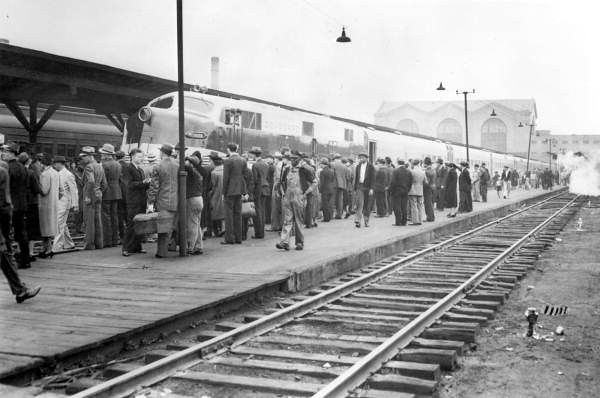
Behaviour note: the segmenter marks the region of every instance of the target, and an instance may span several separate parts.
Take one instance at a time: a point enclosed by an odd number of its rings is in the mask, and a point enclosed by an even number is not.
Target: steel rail
[[[399,268],[427,254],[435,252],[444,247],[464,239],[484,229],[497,224],[556,198],[564,193],[565,187],[557,194],[495,220],[395,261],[369,273],[316,295],[247,324],[206,341],[195,345],[139,368],[99,384],[76,394],[71,397],[78,398],[120,397],[131,394],[142,386],[147,386],[157,383],[171,375],[177,370],[207,354],[227,346],[236,346],[245,342],[254,337],[265,333],[296,318],[303,316],[321,306],[351,293],[362,288],[366,285],[395,271]]]
[[[488,263],[478,272],[400,330],[337,377],[311,398],[330,398],[347,397],[350,392],[358,387],[367,380],[370,375],[380,369],[383,364],[393,358],[399,350],[407,346],[414,339],[466,296],[492,273],[501,262],[518,250],[535,234],[543,228],[568,207],[578,199],[579,195],[551,215],[545,220]]]

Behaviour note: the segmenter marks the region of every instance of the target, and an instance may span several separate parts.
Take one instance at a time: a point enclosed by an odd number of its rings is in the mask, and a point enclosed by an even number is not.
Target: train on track
[[[434,160],[439,158],[456,163],[467,160],[466,147],[460,143],[444,141],[435,138],[352,120],[294,108],[256,101],[215,96],[192,90],[184,92],[186,146],[189,151],[200,149],[204,156],[209,150],[224,151],[226,144],[230,142],[238,143],[242,153],[254,146],[259,146],[266,152],[272,153],[285,146],[308,154],[314,157],[328,156],[333,153],[339,153],[345,156],[353,156],[360,152],[367,152],[371,161],[388,156],[392,159],[421,159],[427,156]],[[162,143],[176,144],[178,140],[178,121],[177,92],[171,92],[154,99],[138,111],[138,118],[129,119],[121,148],[126,151],[134,145],[148,152],[157,152]],[[504,165],[524,172],[528,159],[506,153],[470,146],[470,160],[472,164],[485,162],[491,170],[500,170]],[[542,163],[531,159],[530,168],[543,167]]]
[[[39,133],[36,144],[29,144],[29,134],[14,116],[10,113],[6,107],[0,104],[0,142],[14,141],[21,145],[22,150],[27,150],[33,153],[45,152],[54,156],[59,155],[64,156],[68,159],[75,159],[79,153],[81,147],[86,146],[100,147],[103,143],[109,143],[118,146],[122,140],[122,134],[108,120],[104,115],[96,114],[93,110],[63,106],[56,112]],[[45,112],[45,106],[41,105],[38,109],[39,113]],[[30,109],[23,105],[23,113],[28,114]]]

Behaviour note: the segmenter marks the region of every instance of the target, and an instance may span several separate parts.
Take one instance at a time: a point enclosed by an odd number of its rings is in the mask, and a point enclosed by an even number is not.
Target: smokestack
[[[219,57],[211,57],[211,88],[217,90],[219,89]]]

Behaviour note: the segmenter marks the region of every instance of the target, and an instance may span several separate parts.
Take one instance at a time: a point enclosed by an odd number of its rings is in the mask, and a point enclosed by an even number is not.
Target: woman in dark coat
[[[456,217],[457,209],[457,176],[456,165],[452,163],[447,164],[448,170],[446,178],[446,184],[444,200],[444,206],[449,209],[448,217]]]
[[[38,203],[38,196],[41,192],[39,179],[41,174],[36,170],[30,166],[32,162],[27,153],[23,152],[18,157],[18,161],[22,163],[26,168],[28,173],[27,202],[26,224],[27,230],[27,236],[29,243],[29,249],[30,257],[34,256],[34,241],[41,239]]]
[[[464,162],[460,164],[463,168],[460,174],[459,179],[459,197],[460,201],[459,206],[459,212],[472,212],[472,198],[471,194],[472,184],[469,170],[468,163]]]

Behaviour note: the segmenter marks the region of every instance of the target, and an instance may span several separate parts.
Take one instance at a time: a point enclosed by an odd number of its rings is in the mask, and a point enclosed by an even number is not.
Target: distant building
[[[527,156],[527,149],[530,130],[529,125],[534,124],[538,116],[534,99],[474,100],[468,99],[468,118],[469,144],[494,150]],[[454,101],[425,101],[383,102],[379,109],[374,116],[374,123],[396,129],[435,137],[441,140],[465,143],[464,103],[461,99]],[[496,116],[490,116],[494,112]],[[523,127],[519,127],[520,122]]]
[[[571,151],[574,152],[581,152],[587,155],[593,152],[600,152],[600,134],[593,135],[575,134],[553,134],[548,130],[536,130],[531,140],[531,157],[544,161],[549,161],[550,157],[550,152],[555,155]],[[549,139],[553,140],[550,145]]]

